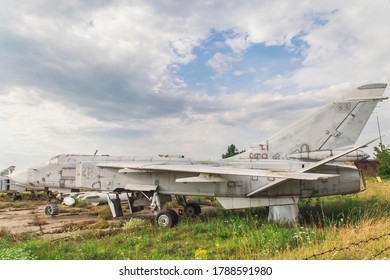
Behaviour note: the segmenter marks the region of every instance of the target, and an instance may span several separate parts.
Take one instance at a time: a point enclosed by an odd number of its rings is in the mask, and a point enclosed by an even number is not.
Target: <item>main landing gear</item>
[[[179,220],[179,216],[177,212],[175,210],[171,209],[166,209],[168,210],[162,210],[158,211],[156,217],[156,221],[157,225],[163,228],[169,228],[173,227],[177,224]],[[176,196],[176,199],[179,204],[180,205],[184,207],[184,215],[191,218],[198,216],[201,212],[201,208],[199,204],[197,203],[187,203],[186,198],[185,196]]]
[[[184,208],[184,212],[187,217],[195,217],[201,214],[201,208],[199,204],[197,203],[188,203]]]
[[[177,212],[172,209],[167,209],[169,210],[161,210],[157,213],[156,220],[158,226],[164,228],[170,228],[174,226],[178,223],[179,219],[179,216]]]
[[[162,207],[166,202],[173,201],[170,195],[159,194],[155,189],[154,191],[138,191],[128,192],[127,195],[130,212],[134,213],[140,210],[145,206],[150,206],[151,212],[155,214],[155,221],[158,226],[165,228],[170,228],[175,226],[179,221],[179,215],[174,209],[162,209]],[[188,217],[195,217],[201,214],[201,206],[197,203],[188,203],[185,196],[176,196],[176,200],[184,209],[178,212],[182,213]],[[113,217],[123,216],[123,213],[118,193],[107,193],[107,197],[109,206]]]

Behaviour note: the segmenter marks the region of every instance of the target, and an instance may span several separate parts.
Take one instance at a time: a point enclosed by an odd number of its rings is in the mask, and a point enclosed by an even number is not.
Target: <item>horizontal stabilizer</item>
[[[300,168],[300,172],[304,172],[309,171],[317,167],[333,161],[343,156],[353,152],[356,150],[360,149],[367,146],[381,138],[377,138],[375,139],[370,141],[366,143],[352,148],[341,153],[335,155],[331,157],[325,159],[321,161],[316,162],[312,164],[305,168],[301,169]]]
[[[333,161],[343,156],[363,147],[367,146],[373,142],[379,139],[380,138],[376,138],[376,139],[370,141],[364,144],[355,147],[338,154],[320,161],[314,163],[304,168],[298,170],[295,172],[306,172],[314,169],[318,167]],[[289,179],[279,179],[275,181],[274,181],[255,190],[246,195],[249,197],[252,196],[257,193],[264,191],[281,183]],[[312,174],[314,173],[309,173]]]

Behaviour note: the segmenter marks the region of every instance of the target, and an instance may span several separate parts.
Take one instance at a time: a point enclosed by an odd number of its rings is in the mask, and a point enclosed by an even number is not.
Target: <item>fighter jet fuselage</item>
[[[246,197],[247,194],[261,186],[273,181],[285,172],[293,172],[311,164],[310,162],[277,160],[256,160],[240,161],[234,160],[206,161],[193,160],[184,158],[180,159],[160,158],[147,158],[106,156],[70,155],[64,155],[54,156],[50,161],[39,167],[24,170],[12,176],[19,184],[27,188],[40,190],[47,188],[54,190],[67,191],[74,189],[87,189],[97,191],[108,191],[117,192],[132,190],[154,191],[158,187],[159,194],[223,197]],[[359,173],[355,167],[336,164],[328,164],[317,168],[316,173],[320,175],[324,174],[336,176],[320,180],[294,180],[282,183],[278,188],[274,188],[260,193],[255,197],[266,197],[270,196],[277,197],[290,196],[305,197],[354,193],[360,191],[360,178]],[[175,166],[179,165],[183,167],[200,166],[204,168],[217,167],[239,173],[242,169],[255,171],[272,170],[275,177],[268,177],[228,174],[214,175],[210,174],[206,175],[195,172],[185,172],[173,171],[159,172],[146,169],[148,165],[159,166]],[[131,164],[143,166],[146,170],[126,169],[125,166]],[[115,165],[117,168],[109,167],[110,164]],[[121,164],[123,168],[117,170]]]
[[[46,189],[64,191],[84,189],[108,193],[108,200],[115,204],[112,208],[114,218],[121,214],[116,198],[110,199],[110,194],[127,193],[131,210],[148,205],[155,211],[160,211],[157,219],[161,218],[158,224],[172,226],[177,219],[171,211],[161,211],[163,205],[174,196],[185,206],[192,206],[191,211],[199,213],[200,209],[197,205],[186,202],[186,196],[207,196],[217,198],[223,207],[228,209],[269,206],[269,219],[276,221],[284,220],[293,222],[298,216],[297,203],[300,198],[357,193],[364,188],[360,183],[364,181],[356,167],[343,165],[338,161],[343,160],[357,161],[369,156],[360,150],[364,145],[354,146],[377,103],[385,99],[382,95],[386,88],[387,84],[371,84],[358,87],[310,116],[306,117],[266,140],[249,148],[243,153],[227,159],[211,161],[193,160],[177,156],[141,157],[132,157],[93,155],[57,155],[43,165],[13,173],[11,178],[20,185],[32,189]]]

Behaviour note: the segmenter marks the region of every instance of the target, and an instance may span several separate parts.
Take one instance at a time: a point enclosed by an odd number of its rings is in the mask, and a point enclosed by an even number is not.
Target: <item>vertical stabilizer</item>
[[[359,87],[311,115],[300,120],[263,142],[254,146],[243,154],[238,155],[237,158],[263,159],[289,159],[289,155],[313,152],[335,150],[354,145],[372,113],[378,102],[386,98],[382,96],[386,88],[387,84],[367,84]]]

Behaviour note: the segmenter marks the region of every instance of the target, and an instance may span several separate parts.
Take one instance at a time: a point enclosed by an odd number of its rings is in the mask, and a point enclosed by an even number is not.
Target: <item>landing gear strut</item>
[[[171,228],[178,224],[179,220],[179,215],[174,209],[161,209],[166,202],[173,201],[170,195],[159,194],[156,186],[156,190],[144,191],[136,191],[128,192],[127,196],[129,204],[129,208],[131,213],[137,212],[138,209],[143,209],[143,206],[150,206],[150,210],[155,214],[155,221],[158,226],[165,228]],[[199,204],[195,203],[187,203],[185,196],[176,196],[179,205],[183,206],[186,216],[191,217],[198,216],[201,212],[201,208]],[[123,213],[118,193],[107,193],[108,202],[113,218],[123,216]],[[50,212],[51,208],[47,210]]]

